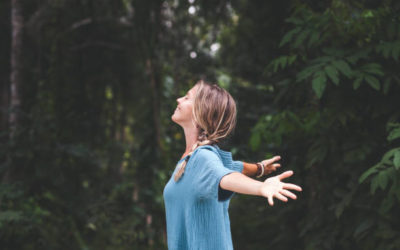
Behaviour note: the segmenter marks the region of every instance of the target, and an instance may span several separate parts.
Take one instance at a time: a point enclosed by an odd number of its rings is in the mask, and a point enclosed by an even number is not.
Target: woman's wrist
[[[256,176],[258,169],[257,165],[253,163],[251,163],[243,162],[243,168],[242,173],[247,176],[252,177]]]
[[[256,178],[260,178],[260,177],[264,176],[265,172],[265,170],[264,166],[262,162],[257,162],[259,163],[255,163],[257,167]]]
[[[247,175],[245,176],[260,178],[263,176],[264,176],[267,174],[267,170],[262,162],[252,163],[243,162],[243,167],[242,174]]]

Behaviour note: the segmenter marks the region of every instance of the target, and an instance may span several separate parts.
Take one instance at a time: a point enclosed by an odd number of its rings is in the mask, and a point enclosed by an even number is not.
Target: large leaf
[[[338,85],[339,84],[338,71],[336,68],[330,65],[329,65],[325,67],[325,72],[333,83],[336,85]]]
[[[380,88],[380,84],[379,80],[375,77],[370,75],[366,75],[365,78],[366,82],[373,88],[376,90],[379,90]]]
[[[308,78],[315,73],[315,72],[320,70],[321,66],[322,65],[319,64],[315,65],[309,66],[304,69],[297,74],[296,77],[296,81],[299,82],[300,82]]]
[[[310,30],[304,30],[303,32],[299,33],[299,34],[296,38],[293,45],[295,48],[300,47],[303,43],[307,37],[310,33]]]
[[[332,64],[343,74],[347,77],[349,78],[351,77],[353,72],[348,63],[343,60],[334,60],[336,61],[332,61]]]
[[[371,219],[367,219],[365,220],[357,226],[357,227],[354,232],[353,236],[357,238],[359,236],[364,232],[370,228],[374,225],[374,223]]]
[[[394,156],[393,163],[396,169],[399,169],[400,167],[400,150],[396,152],[395,151]]]
[[[319,71],[314,74],[314,77],[312,81],[312,87],[318,98],[321,98],[325,89],[326,85],[327,78],[325,73],[323,71]]]
[[[279,47],[281,47],[290,41],[291,41],[294,35],[301,31],[301,28],[300,27],[296,27],[296,28],[292,30],[285,34],[281,41],[279,45]]]
[[[389,142],[397,139],[400,138],[400,124],[395,124],[393,129],[391,129],[391,130],[387,138],[387,139]]]
[[[370,63],[363,65],[361,68],[361,70],[368,73],[373,74],[380,76],[383,76],[384,74],[384,72],[382,70],[382,66],[376,63]]]
[[[370,168],[361,175],[359,179],[359,183],[361,183],[367,178],[371,175],[377,173],[378,171],[378,166],[380,165],[376,165]]]
[[[389,177],[386,170],[384,170],[379,172],[378,176],[374,177],[378,179],[379,187],[383,190],[385,189],[388,183]]]
[[[315,31],[311,33],[307,46],[310,47],[317,43],[320,37],[320,31]]]
[[[356,90],[359,88],[363,79],[363,77],[359,77],[361,78],[357,78],[353,83],[353,89]]]

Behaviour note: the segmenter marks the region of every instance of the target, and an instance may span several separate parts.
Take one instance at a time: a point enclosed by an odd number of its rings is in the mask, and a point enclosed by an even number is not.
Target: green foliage
[[[362,7],[366,3],[358,1],[350,5],[342,1],[333,1],[317,10],[304,4],[294,4],[290,17],[286,18],[288,26],[279,43],[280,51],[262,74],[274,80],[274,98],[269,107],[270,112],[260,118],[253,129],[249,142],[253,150],[281,152],[287,169],[294,169],[296,180],[303,185],[304,192],[299,199],[301,209],[301,220],[291,225],[301,229],[299,235],[295,233],[288,237],[298,240],[296,247],[303,249],[396,249],[400,246],[398,225],[399,197],[400,170],[399,125],[399,101],[398,42],[400,38],[400,28],[398,16],[399,5],[389,1],[369,9]],[[269,247],[276,249],[285,249],[283,241]],[[291,213],[277,211],[274,215],[281,218]],[[275,222],[275,226],[287,232],[286,226]],[[296,59],[289,65],[287,54]]]
[[[395,204],[400,202],[400,147],[396,147],[391,149],[385,153],[380,161],[375,165],[367,170],[360,176],[359,181],[361,183],[366,181],[370,182],[370,191],[372,195],[375,195],[378,188],[384,191],[386,191],[383,199],[380,204],[380,212],[384,214],[388,212]],[[388,141],[390,142],[394,141],[400,137],[399,128],[400,130],[400,123],[389,123],[387,127],[389,131]]]

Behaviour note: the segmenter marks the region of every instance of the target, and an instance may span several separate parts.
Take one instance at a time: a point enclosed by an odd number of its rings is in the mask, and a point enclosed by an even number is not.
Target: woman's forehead
[[[189,95],[194,96],[194,95],[196,91],[197,86],[195,86],[191,88],[187,93]]]

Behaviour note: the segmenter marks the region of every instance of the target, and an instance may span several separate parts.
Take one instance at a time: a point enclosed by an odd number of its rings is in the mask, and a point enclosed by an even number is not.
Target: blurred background
[[[240,250],[273,249],[277,250],[298,249],[400,249],[400,15],[400,2],[393,0],[286,0],[274,1],[216,0],[11,0],[0,2],[0,249],[5,250],[34,249],[87,250],[166,249],[165,218],[162,191],[185,147],[183,132],[170,118],[176,106],[176,100],[201,78],[216,83],[228,90],[238,102],[238,123],[235,132],[221,147],[232,152],[236,160],[255,162],[277,154],[282,156],[280,171],[292,169],[296,174],[288,180],[304,187],[297,200],[269,207],[263,198],[237,195],[231,200],[230,213],[234,248]]]

